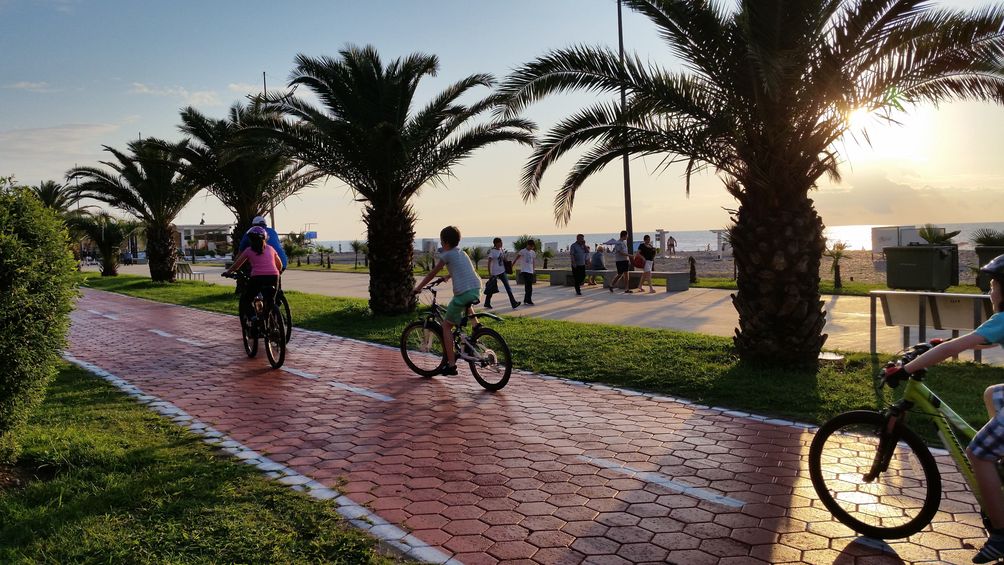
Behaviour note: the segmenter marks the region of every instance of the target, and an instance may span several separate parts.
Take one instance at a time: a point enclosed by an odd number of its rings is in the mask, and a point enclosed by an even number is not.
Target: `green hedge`
[[[0,461],[11,461],[17,456],[16,428],[24,422],[43,397],[48,381],[56,373],[56,362],[64,345],[75,294],[75,265],[67,243],[68,237],[63,223],[54,212],[45,207],[28,190],[13,188],[0,189]]]

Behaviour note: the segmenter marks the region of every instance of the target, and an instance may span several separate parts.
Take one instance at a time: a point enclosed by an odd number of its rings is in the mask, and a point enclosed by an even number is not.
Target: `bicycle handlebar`
[[[928,351],[941,344],[951,340],[951,339],[934,338],[926,342],[918,343],[900,352],[900,357],[898,361],[888,361],[883,367],[879,374],[879,378],[882,384],[893,388],[897,387],[901,379],[910,377],[912,375],[901,369],[907,364]],[[915,374],[922,376],[925,371],[919,371]]]

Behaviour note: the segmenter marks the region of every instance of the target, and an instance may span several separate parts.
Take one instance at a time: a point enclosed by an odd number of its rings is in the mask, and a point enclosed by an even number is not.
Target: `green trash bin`
[[[949,246],[916,245],[912,246],[888,247],[883,249],[886,259],[887,287],[895,289],[942,292],[951,285],[953,278],[953,248]]]

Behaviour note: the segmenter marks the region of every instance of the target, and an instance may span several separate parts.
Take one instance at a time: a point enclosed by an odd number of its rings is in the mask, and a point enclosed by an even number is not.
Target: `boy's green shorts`
[[[454,296],[446,308],[445,319],[454,324],[460,324],[462,318],[466,307],[478,301],[480,296],[480,289],[474,288]]]

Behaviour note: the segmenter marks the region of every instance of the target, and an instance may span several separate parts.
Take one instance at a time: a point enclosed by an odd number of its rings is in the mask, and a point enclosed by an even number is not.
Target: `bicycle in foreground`
[[[856,410],[837,415],[821,426],[812,441],[809,453],[809,467],[811,482],[821,501],[837,520],[862,535],[880,539],[904,538],[918,532],[931,522],[939,507],[942,490],[941,476],[934,457],[925,443],[907,424],[907,414],[920,414],[932,417],[942,442],[982,508],[982,501],[965,449],[977,432],[923,382],[925,375],[921,372],[907,379],[901,399],[882,411]],[[933,340],[927,343],[918,344],[900,353],[904,365],[942,341]],[[883,379],[879,386],[897,388],[900,383]],[[983,512],[984,524],[990,524]]]
[[[260,291],[252,299],[250,303],[253,313],[241,311],[239,317],[241,326],[244,350],[248,357],[252,358],[257,355],[259,338],[262,338],[267,358],[272,368],[278,369],[284,364],[288,334],[279,304],[278,291],[275,302],[267,313],[264,297]],[[249,277],[243,273],[236,273],[232,274],[222,273],[221,276],[235,279],[240,283],[247,284]]]
[[[291,338],[292,328],[291,310],[282,288],[280,277],[275,299],[275,303],[280,310],[283,320],[285,332],[285,340],[288,345]],[[243,292],[243,288],[249,279],[250,268],[244,267],[241,271],[242,277],[228,277],[233,278],[237,281],[235,292],[236,295],[241,296]]]
[[[452,331],[457,362],[467,361],[475,379],[482,387],[490,391],[496,391],[505,387],[511,377],[512,363],[510,349],[502,336],[492,329],[479,324],[469,335],[465,332],[468,319],[466,315]],[[400,349],[405,362],[412,371],[426,378],[440,374],[447,364],[442,328],[446,308],[438,304],[436,286],[445,281],[440,277],[426,286],[421,294],[430,297],[429,310],[419,319],[407,325],[401,335]],[[485,312],[475,313],[474,318],[483,316],[501,322],[501,317]]]

